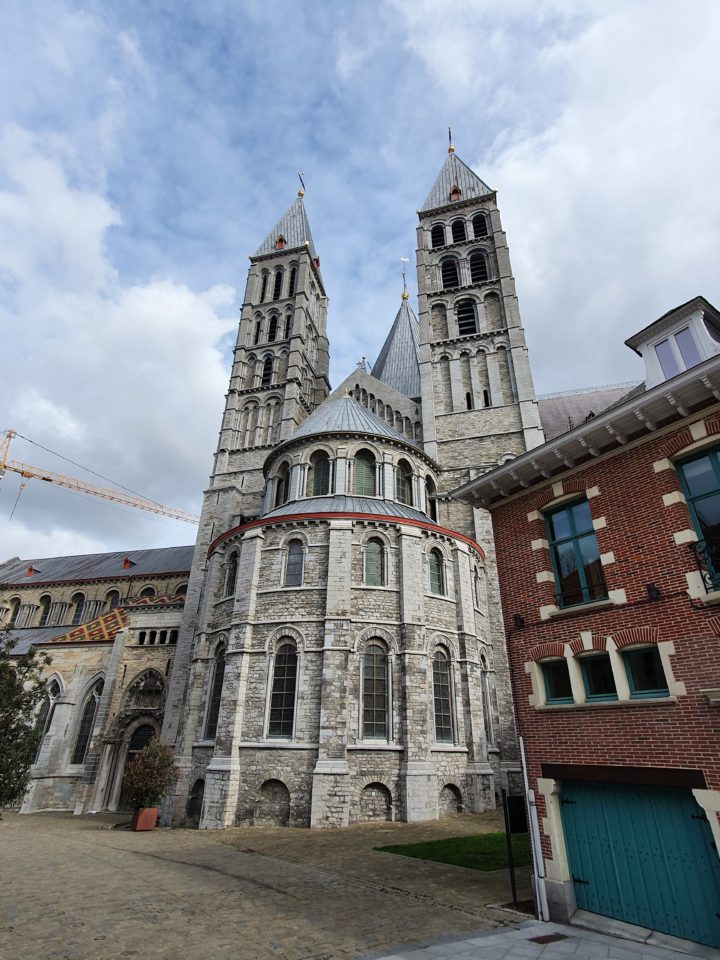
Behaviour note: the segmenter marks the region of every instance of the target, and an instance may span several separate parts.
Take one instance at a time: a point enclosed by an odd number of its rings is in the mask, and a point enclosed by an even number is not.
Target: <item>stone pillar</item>
[[[486,357],[487,361],[489,388],[492,406],[496,406],[505,405],[506,399],[503,395],[500,379],[499,367],[497,354],[495,352],[488,353]]]

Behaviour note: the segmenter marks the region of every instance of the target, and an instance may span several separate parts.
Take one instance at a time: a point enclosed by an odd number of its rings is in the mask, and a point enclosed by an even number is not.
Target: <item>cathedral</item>
[[[97,585],[90,617],[77,613],[78,581],[72,564],[50,576],[53,561],[13,561],[0,567],[6,618],[27,643],[45,644],[54,658],[53,700],[42,713],[45,735],[24,809],[121,809],[123,764],[153,734],[173,745],[182,777],[163,811],[165,822],[219,828],[241,823],[324,827],[374,819],[420,820],[493,807],[501,788],[521,792],[512,698],[489,512],[450,498],[450,491],[544,442],[506,241],[494,192],[450,149],[418,216],[417,241],[418,315],[404,290],[394,321],[372,370],[362,363],[331,393],[325,286],[301,191],[251,257],[222,423],[191,562],[152,551],[84,558],[84,582],[113,588],[104,601]],[[138,562],[152,586],[124,590]],[[52,586],[61,586],[71,621],[56,613]]]

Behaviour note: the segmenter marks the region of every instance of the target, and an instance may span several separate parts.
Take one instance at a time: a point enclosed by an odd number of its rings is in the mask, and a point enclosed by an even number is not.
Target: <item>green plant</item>
[[[174,755],[172,749],[157,738],[153,738],[147,744],[126,766],[123,781],[128,790],[128,796],[131,807],[137,809],[157,806],[170,788],[179,779],[179,771],[174,762]]]

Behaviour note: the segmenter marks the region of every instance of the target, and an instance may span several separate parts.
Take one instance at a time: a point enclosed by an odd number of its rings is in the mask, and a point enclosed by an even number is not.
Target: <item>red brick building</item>
[[[720,946],[720,550],[720,315],[700,296],[669,313],[626,342],[645,359],[647,381],[618,402],[557,437],[465,485],[454,495],[491,511],[518,725],[527,753],[529,781],[537,802],[551,915],[562,920],[581,908],[683,938]]]

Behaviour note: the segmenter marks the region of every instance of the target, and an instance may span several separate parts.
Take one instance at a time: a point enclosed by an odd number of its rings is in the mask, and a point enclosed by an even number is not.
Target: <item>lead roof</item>
[[[419,321],[410,307],[407,299],[403,299],[389,334],[372,369],[372,375],[404,395],[412,399],[418,398],[421,392],[419,358]]]
[[[427,515],[409,506],[393,501],[376,498],[362,497],[339,494],[330,496],[309,498],[288,502],[264,515],[263,519],[303,513],[355,513],[397,517],[401,519],[414,520],[436,525]]]
[[[421,208],[421,212],[426,212],[451,203],[450,194],[453,187],[457,186],[461,193],[460,200],[466,200],[481,197],[495,192],[486,184],[453,152],[449,154],[442,167],[430,192]]]
[[[0,565],[0,584],[11,586],[33,585],[41,583],[99,579],[124,579],[173,573],[182,574],[190,573],[194,545],[185,546],[147,549],[83,555],[23,560],[14,558]],[[128,568],[123,568],[123,561],[127,558],[132,562]],[[28,575],[29,568],[33,568],[33,573]]]
[[[414,442],[393,428],[380,418],[349,396],[345,396],[332,399],[326,399],[298,428],[285,443],[289,443],[299,438],[313,436],[319,434],[353,433],[385,437],[412,446],[417,446]]]

